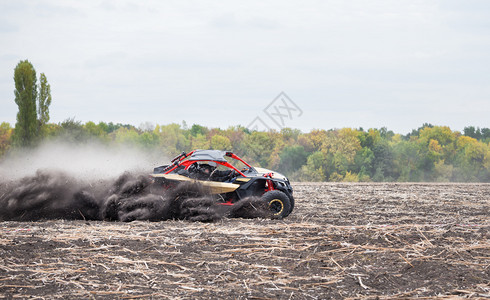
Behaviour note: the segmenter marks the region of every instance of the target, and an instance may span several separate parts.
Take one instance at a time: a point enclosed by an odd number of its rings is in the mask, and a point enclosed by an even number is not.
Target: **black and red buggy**
[[[184,152],[173,159],[170,165],[166,165],[155,168],[151,176],[154,181],[153,187],[167,189],[186,181],[195,181],[201,184],[223,205],[231,205],[244,198],[255,196],[268,203],[269,208],[275,218],[283,218],[288,216],[292,211],[294,207],[293,191],[289,181],[286,177],[278,173],[262,168],[252,166],[230,151],[210,150],[195,150],[189,153]]]

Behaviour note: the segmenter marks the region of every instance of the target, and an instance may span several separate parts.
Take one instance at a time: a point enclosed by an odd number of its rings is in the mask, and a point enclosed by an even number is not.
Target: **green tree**
[[[206,150],[210,149],[210,142],[205,136],[201,134],[197,134],[196,136],[191,136],[191,145],[193,150],[198,149]]]
[[[490,178],[490,145],[480,142],[473,138],[465,136],[460,136],[457,141],[457,154],[455,158],[455,166],[453,174],[454,180],[459,181],[473,182],[478,181],[488,181]]]
[[[481,131],[482,138],[483,142],[488,143],[490,143],[490,128],[482,128]]]
[[[481,133],[480,128],[476,128],[476,130],[474,126],[468,126],[464,128],[463,132],[465,136],[468,136],[476,139],[480,139],[481,137]]]
[[[164,151],[167,155],[172,156],[183,151],[189,151],[190,147],[190,142],[184,134],[184,130],[181,128],[180,124],[172,123],[173,124],[165,125],[158,126],[158,131],[156,127],[153,132],[157,135],[160,142],[160,145]]]
[[[434,126],[432,127],[426,127],[419,131],[419,138],[420,142],[427,144],[429,143],[431,139],[438,141],[439,144],[443,146],[450,144],[456,140],[457,134],[450,129],[449,127],[445,126]]]
[[[448,165],[444,163],[444,160],[439,160],[441,161],[436,162],[434,168],[434,177],[435,181],[440,182],[450,182],[452,177],[453,177],[453,165]]]
[[[104,130],[108,134],[113,132],[117,130],[122,127],[123,127],[127,129],[134,129],[136,128],[132,125],[128,124],[123,124],[119,123],[115,124],[112,122],[107,123],[103,122],[99,122],[98,126]]]
[[[326,160],[325,167],[326,174],[328,178],[335,178],[336,181],[339,176],[345,176],[346,172],[351,170],[351,168],[355,168],[354,160],[358,151],[361,150],[361,144],[359,138],[359,133],[357,130],[349,128],[341,128],[343,129],[328,132],[322,143],[321,150],[324,154],[325,160]],[[335,175],[331,176],[335,173]]]
[[[109,140],[108,134],[106,132],[103,125],[101,127],[101,123],[98,125],[91,121],[89,121],[83,126],[88,135],[90,135],[91,138],[95,138],[100,140],[101,141],[108,142]]]
[[[17,120],[14,133],[14,144],[20,146],[32,146],[35,142],[38,136],[38,124],[36,112],[37,86],[36,72],[32,64],[27,59],[18,63],[14,71],[14,76],[15,88],[14,92],[15,96],[15,102],[18,106],[19,110],[17,116]]]
[[[138,144],[139,137],[138,133],[134,128],[128,129],[124,127],[120,127],[120,128],[113,132],[112,135],[114,135],[114,140],[115,138],[116,143],[121,144],[130,145],[134,146]]]
[[[386,140],[382,140],[373,147],[372,151],[374,157],[372,161],[372,166],[374,173],[372,177],[374,181],[393,181],[397,176],[393,163],[394,161],[394,154],[392,148]]]
[[[209,129],[203,126],[197,124],[193,124],[190,130],[191,135],[195,137],[196,136],[199,134],[204,135],[206,135],[209,131]]]
[[[318,151],[308,156],[306,165],[302,166],[299,179],[302,181],[325,181],[326,178],[323,166],[324,164],[324,156],[322,152]]]
[[[369,148],[367,147],[363,147],[360,151],[359,150],[354,158],[354,169],[359,175],[359,180],[362,181],[370,181],[370,178],[372,173],[373,167],[374,155],[373,151]]]
[[[285,147],[279,155],[280,161],[278,170],[288,176],[293,173],[301,169],[301,167],[307,163],[308,154],[305,150],[303,146],[297,145],[299,146],[289,146]]]
[[[247,158],[254,162],[258,163],[262,167],[269,167],[270,159],[272,153],[275,146],[271,139],[270,133],[255,131],[250,134],[246,136],[243,142],[243,150],[245,153]]]
[[[418,168],[421,159],[420,148],[415,141],[403,141],[393,146],[392,156],[392,168],[397,172],[396,180],[404,182],[417,181],[421,181],[423,172],[421,172]],[[384,174],[383,172],[389,162],[387,161],[378,161],[375,166],[375,171],[373,180],[378,181],[384,181]],[[382,151],[383,147],[379,149],[377,149],[378,157],[383,154]]]
[[[418,136],[420,131],[425,128],[431,128],[435,126],[429,123],[424,123],[422,126],[417,129],[413,129],[412,132],[406,135],[405,138],[406,139],[408,140],[409,139],[413,136]]]
[[[287,128],[282,128],[280,132],[284,140],[287,141],[291,140],[296,141],[301,133],[301,131],[297,129]]]
[[[152,132],[145,132],[141,134],[140,134],[138,138],[138,145],[143,148],[150,149],[154,148],[159,145],[158,135]]]
[[[73,118],[69,118],[58,124],[60,125],[57,134],[61,139],[71,142],[76,143],[86,142],[89,137],[89,133],[82,124],[81,121],[77,121]]]
[[[247,133],[245,133],[245,127],[237,126],[234,126],[230,127],[224,132],[226,137],[230,140],[231,144],[231,150],[234,151],[239,151],[242,147],[242,143],[244,138]]]
[[[210,144],[211,149],[222,150],[230,150],[231,148],[231,143],[229,139],[227,137],[220,135],[216,134],[218,135],[214,135],[211,139]]]
[[[51,94],[51,88],[44,73],[41,73],[40,76],[39,92],[38,99],[38,118],[39,122],[40,132],[44,135],[45,130],[44,129],[50,118],[49,115],[49,107],[51,103],[52,99]]]

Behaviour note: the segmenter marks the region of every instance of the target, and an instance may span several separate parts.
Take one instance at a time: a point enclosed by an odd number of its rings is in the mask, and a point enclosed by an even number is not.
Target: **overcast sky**
[[[82,121],[130,123],[137,126],[146,122],[165,124],[175,122],[225,128],[234,125],[248,126],[254,120],[265,126],[277,129],[279,125],[304,130],[349,127],[377,128],[385,126],[398,133],[406,133],[426,122],[461,130],[468,125],[490,128],[490,0],[398,0],[240,1],[67,1],[63,0],[21,1],[0,0],[0,120],[14,124],[18,108],[14,101],[13,69],[20,60],[28,59],[39,73],[45,73],[52,89],[51,122],[60,122],[70,117]],[[281,96],[265,111],[268,106],[283,91],[288,97]]]

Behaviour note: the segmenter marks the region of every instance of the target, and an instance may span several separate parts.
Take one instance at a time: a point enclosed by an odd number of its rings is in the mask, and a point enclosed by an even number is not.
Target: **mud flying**
[[[74,177],[59,171],[37,171],[35,175],[12,181],[0,180],[0,220],[31,221],[50,219],[127,221],[142,220],[159,221],[171,219],[207,222],[217,221],[223,218],[246,218],[269,217],[270,213],[266,203],[255,197],[249,197],[241,200],[232,206],[219,205],[211,196],[202,185],[195,182],[182,182],[173,189],[157,194],[151,194],[149,187],[153,181],[146,175],[125,172],[115,180],[100,180],[92,182],[86,182],[78,180]]]

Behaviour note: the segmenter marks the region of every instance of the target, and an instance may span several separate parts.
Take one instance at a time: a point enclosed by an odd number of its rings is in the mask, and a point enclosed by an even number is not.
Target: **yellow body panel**
[[[249,178],[244,177],[240,177],[235,180],[237,181],[243,182],[247,182],[251,179]]]
[[[218,182],[212,181],[199,181],[202,185],[210,189],[211,193],[214,194],[219,194],[231,192],[235,191],[240,185],[231,183]]]
[[[190,181],[194,180],[190,178],[182,175],[174,174],[152,174],[151,176],[155,178],[164,178],[169,180],[186,181]]]
[[[200,180],[192,179],[188,177],[176,174],[152,174],[151,176],[155,178],[164,178],[168,180],[177,181],[191,181],[196,182],[200,184],[209,189],[212,194],[219,194],[231,192],[235,191],[240,185],[231,183],[220,182],[212,181],[204,181]]]

